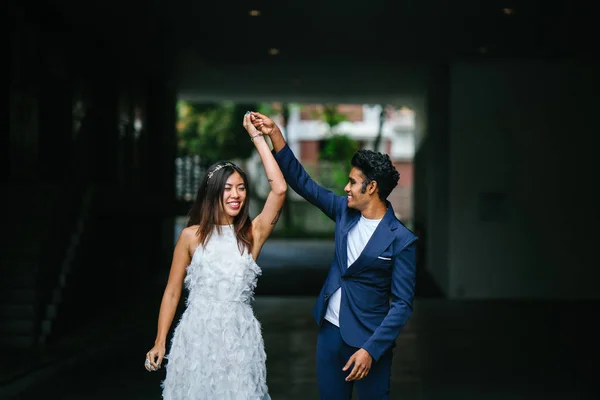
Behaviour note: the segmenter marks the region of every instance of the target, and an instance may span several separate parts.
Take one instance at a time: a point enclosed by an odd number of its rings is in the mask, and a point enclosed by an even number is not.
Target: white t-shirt
[[[348,267],[352,265],[357,258],[359,257],[381,220],[382,219],[367,219],[361,215],[361,217],[357,224],[351,229],[348,235],[347,247]],[[341,286],[331,295],[324,318],[331,323],[339,327],[339,312],[341,304]]]

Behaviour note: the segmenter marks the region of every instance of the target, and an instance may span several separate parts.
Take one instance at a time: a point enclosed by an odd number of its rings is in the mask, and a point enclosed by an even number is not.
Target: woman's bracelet
[[[256,137],[263,136],[263,133],[259,133],[253,136],[251,136],[250,140],[253,142]]]

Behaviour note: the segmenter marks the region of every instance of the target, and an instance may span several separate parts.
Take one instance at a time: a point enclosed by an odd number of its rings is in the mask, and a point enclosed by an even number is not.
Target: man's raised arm
[[[335,222],[339,212],[346,203],[346,199],[320,186],[312,179],[287,145],[280,129],[271,119],[259,113],[251,112],[252,122],[255,127],[264,134],[269,136],[271,140],[275,154],[275,158],[283,174],[288,185],[299,195],[317,207]]]

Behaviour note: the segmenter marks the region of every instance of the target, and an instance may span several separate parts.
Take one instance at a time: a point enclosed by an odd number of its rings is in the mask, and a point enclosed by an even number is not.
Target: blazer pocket
[[[389,261],[391,261],[391,258],[389,257],[378,256],[378,259]]]

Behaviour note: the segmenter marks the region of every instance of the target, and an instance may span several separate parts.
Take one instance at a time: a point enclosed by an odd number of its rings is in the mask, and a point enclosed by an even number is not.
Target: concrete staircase
[[[67,246],[62,259],[59,270],[54,283],[52,287],[50,296],[41,308],[40,323],[40,331],[38,339],[39,344],[44,345],[52,334],[54,322],[58,316],[61,304],[63,303],[64,293],[70,280],[71,273],[76,267],[78,250],[80,250],[82,238],[85,230],[89,223],[89,218],[91,211],[93,194],[95,193],[91,187],[84,192],[82,202],[77,212],[76,219],[72,229],[68,238]]]
[[[36,345],[40,324],[40,310],[47,295],[45,289],[53,274],[53,266],[62,249],[61,243],[67,239],[60,236],[67,228],[70,222],[69,216],[63,213],[64,207],[69,205],[68,194],[58,186],[46,185],[21,185],[17,186],[4,186],[5,210],[3,233],[0,249],[0,350],[15,350],[31,348]]]

